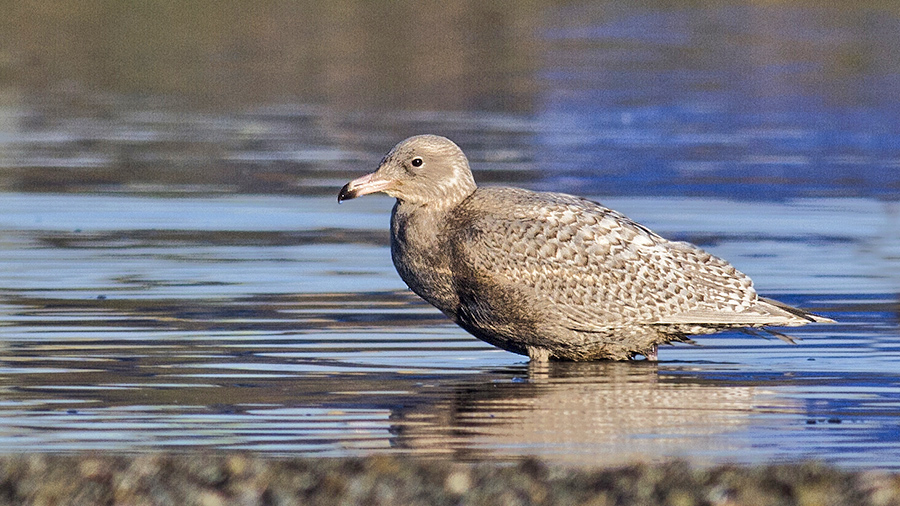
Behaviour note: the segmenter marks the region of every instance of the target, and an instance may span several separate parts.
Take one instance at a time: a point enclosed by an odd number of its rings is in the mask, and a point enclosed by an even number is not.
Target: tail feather
[[[814,322],[823,323],[835,323],[834,320],[810,313],[804,310],[770,299],[760,297],[753,306],[739,312],[721,310],[713,308],[697,308],[661,318],[651,323],[659,325],[689,325],[737,327],[799,326]]]
[[[757,337],[768,339],[769,336],[775,337],[788,344],[797,344],[797,341],[802,340],[799,338],[793,337],[771,329],[763,327],[746,327],[741,329],[740,330],[744,333]]]

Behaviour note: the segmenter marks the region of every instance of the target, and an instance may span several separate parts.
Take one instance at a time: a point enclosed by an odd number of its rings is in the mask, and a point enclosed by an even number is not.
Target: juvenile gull
[[[400,142],[384,157],[376,172],[351,181],[340,190],[338,202],[380,191],[397,199],[391,215],[391,250],[394,266],[409,288],[474,336],[500,348],[541,361],[552,359],[584,361],[601,359],[626,360],[639,355],[655,360],[658,345],[676,341],[690,342],[689,335],[707,334],[730,328],[760,328],[768,326],[795,326],[832,320],[757,295],[750,278],[726,262],[689,243],[669,241],[619,213],[587,199],[560,193],[536,192],[518,188],[477,188],[465,154],[451,140],[435,135],[419,135]]]

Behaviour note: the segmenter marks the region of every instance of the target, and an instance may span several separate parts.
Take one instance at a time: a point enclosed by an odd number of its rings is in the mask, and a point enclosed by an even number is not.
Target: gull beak
[[[338,203],[368,194],[385,190],[391,185],[392,181],[378,178],[374,172],[347,183],[340,191],[338,195]]]

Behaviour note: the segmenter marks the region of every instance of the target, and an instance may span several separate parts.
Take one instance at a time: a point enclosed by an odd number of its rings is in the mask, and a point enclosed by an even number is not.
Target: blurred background
[[[585,465],[677,457],[716,462],[767,462],[812,458],[849,466],[900,468],[897,406],[900,401],[900,6],[896,1],[829,2],[797,0],[635,1],[198,1],[0,0],[0,453],[236,449],[283,455],[352,455],[393,452],[471,460],[538,456]],[[791,329],[797,347],[732,332],[700,339],[701,346],[664,347],[658,364],[558,364],[536,369],[523,358],[478,342],[406,290],[390,262],[388,223],[392,200],[377,195],[337,205],[341,185],[374,169],[383,154],[404,137],[421,133],[448,135],[468,153],[479,184],[510,184],[591,196],[670,238],[694,241],[752,276],[760,293],[833,317],[839,324]]]
[[[509,181],[587,194],[702,195],[756,198],[803,196],[872,196],[895,199],[900,195],[900,66],[898,4],[890,1],[834,2],[776,1],[617,2],[511,1],[483,2],[397,2],[157,2],[126,3],[93,1],[8,2],[0,29],[0,188],[19,191],[191,191],[331,194],[343,179],[369,168],[395,143],[409,134],[431,132],[452,136],[478,164],[480,181]]]

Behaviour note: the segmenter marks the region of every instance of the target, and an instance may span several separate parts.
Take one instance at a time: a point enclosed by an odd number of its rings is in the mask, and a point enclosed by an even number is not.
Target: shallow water
[[[403,45],[397,60],[354,57],[343,39],[312,47],[297,68],[253,56],[269,47],[301,47],[302,32],[270,30],[271,41],[224,17],[204,29],[255,50],[225,52],[232,65],[187,71],[193,52],[176,61],[127,44],[76,15],[57,37],[95,44],[37,44],[41,13],[21,18],[20,44],[5,61],[0,129],[0,453],[244,449],[278,455],[353,455],[383,452],[503,460],[533,455],[577,465],[684,457],[703,462],[765,462],[813,458],[851,467],[900,467],[900,109],[899,14],[889,6],[865,2],[841,12],[797,4],[763,7],[728,2],[683,11],[649,2],[639,7],[546,3],[533,10],[486,13],[463,1],[480,18],[489,14],[508,31],[485,25],[469,43],[451,27],[436,46],[459,42],[467,64],[440,67],[447,75],[420,88],[403,81],[367,81],[377,63],[397,71],[435,71],[431,45],[409,64],[402,58],[416,51]],[[387,227],[392,201],[374,196],[336,205],[340,185],[372,168],[385,150],[406,135],[426,131],[450,135],[468,151],[481,184],[511,184],[590,195],[670,238],[693,241],[751,274],[762,294],[827,315],[839,323],[790,329],[797,346],[732,332],[698,339],[699,345],[662,348],[659,363],[528,364],[525,358],[492,348],[466,334],[404,288],[390,261]],[[183,26],[143,13],[156,32],[190,39]],[[348,72],[372,87],[302,80],[309,68],[343,82]],[[283,6],[253,18],[276,25],[299,14]],[[97,74],[96,47],[121,57]],[[264,83],[251,98],[238,86],[250,77]],[[376,37],[372,54],[387,54],[397,47]],[[348,39],[380,30],[354,24]]]
[[[840,323],[791,330],[800,343],[794,346],[735,333],[700,339],[700,345],[663,348],[660,364],[622,363],[529,365],[523,357],[499,351],[470,337],[404,289],[390,262],[385,232],[391,201],[376,197],[338,206],[332,197],[234,196],[175,198],[137,196],[6,194],[0,198],[3,262],[3,351],[0,449],[7,452],[105,449],[144,451],[165,448],[236,448],[285,454],[390,451],[472,458],[509,458],[535,454],[570,462],[595,463],[670,456],[749,462],[812,457],[853,465],[896,465],[900,347],[897,297],[900,245],[894,204],[863,199],[807,200],[748,204],[704,199],[603,199],[663,233],[677,235],[689,221],[695,239],[754,275],[761,292],[836,317]]]

